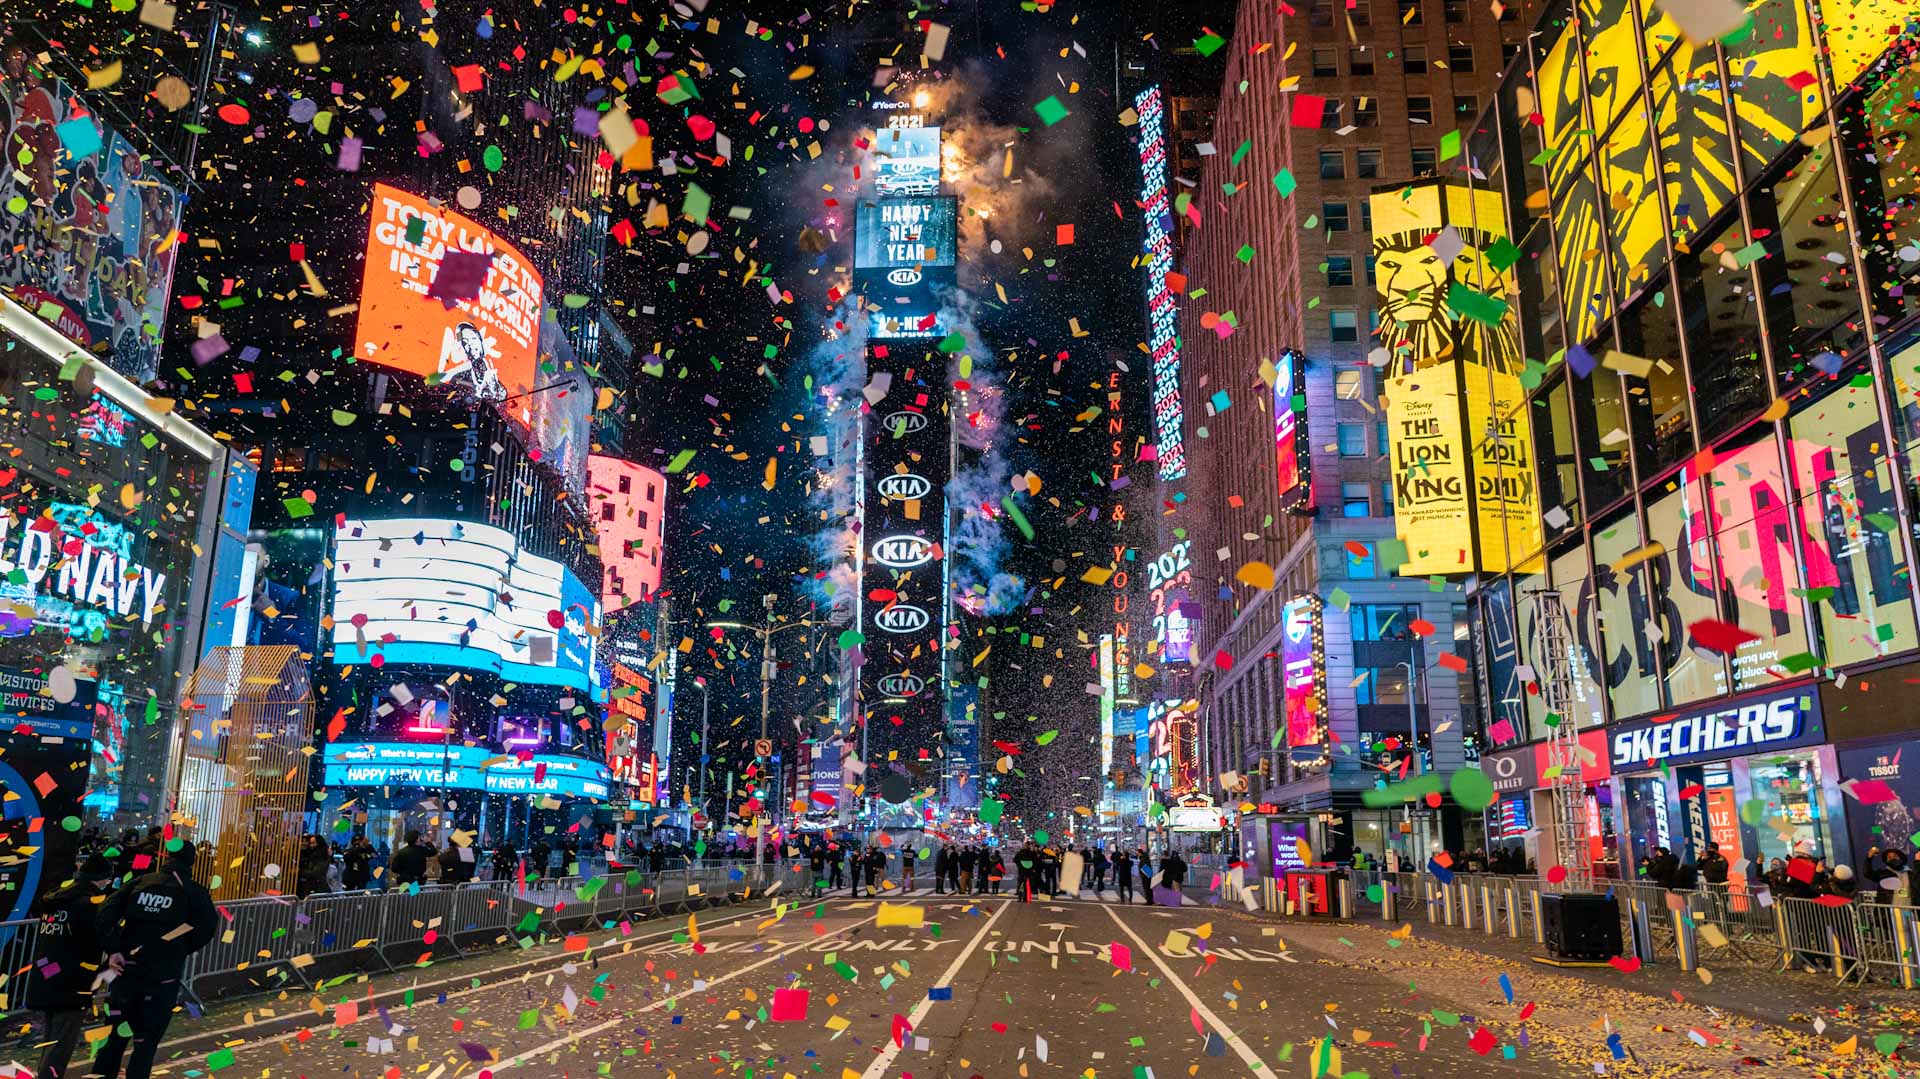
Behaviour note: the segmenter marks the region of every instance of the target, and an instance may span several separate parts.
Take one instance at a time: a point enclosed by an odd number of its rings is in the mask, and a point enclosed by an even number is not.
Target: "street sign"
[[[768,757],[772,756],[773,750],[773,742],[769,739],[758,739],[755,743],[755,754],[760,757]]]

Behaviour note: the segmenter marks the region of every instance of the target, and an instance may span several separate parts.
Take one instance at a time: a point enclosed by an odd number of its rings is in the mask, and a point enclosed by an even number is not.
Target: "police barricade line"
[[[452,934],[467,941],[467,948],[486,949],[504,944],[514,921],[511,893],[514,884],[510,881],[483,881],[463,885],[453,893]]]
[[[1782,953],[1782,967],[1797,966],[1810,973],[1830,974],[1841,983],[1864,980],[1867,970],[1861,955],[1861,928],[1856,907],[1852,904],[1829,906],[1812,899],[1783,898],[1775,900]]]
[[[0,1002],[0,1015],[12,1015],[24,1010],[27,991],[36,974],[32,969],[38,951],[41,923],[39,919],[0,921]]]
[[[306,954],[318,965],[317,976],[324,979],[344,970],[394,969],[383,950],[377,947],[384,926],[385,892],[316,893],[303,901],[300,913],[302,940]]]
[[[183,970],[182,985],[193,998],[204,1001],[210,993],[233,992],[243,986],[262,991],[278,990],[292,983],[309,990],[313,986],[295,960],[300,934],[298,918],[299,900],[289,896],[246,899],[218,903],[214,936],[207,946],[190,956]]]

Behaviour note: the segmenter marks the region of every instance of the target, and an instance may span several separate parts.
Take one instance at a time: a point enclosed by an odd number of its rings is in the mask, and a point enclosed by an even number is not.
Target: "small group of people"
[[[41,1015],[45,1026],[37,1079],[62,1079],[83,1074],[114,1079],[120,1075],[124,1057],[127,1079],[147,1079],[178,1001],[187,959],[214,939],[219,922],[209,891],[193,877],[198,848],[189,840],[166,837],[161,829],[152,831],[153,847],[127,862],[141,867],[121,875],[108,850],[86,853],[73,878],[39,900],[40,927],[34,969],[27,974],[25,1004]],[[110,1028],[91,1064],[69,1070],[85,1030],[103,1025]],[[96,993],[105,988],[104,1010],[97,1006]]]

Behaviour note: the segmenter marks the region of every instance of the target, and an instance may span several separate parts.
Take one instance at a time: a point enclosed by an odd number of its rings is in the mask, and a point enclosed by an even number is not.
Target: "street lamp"
[[[697,763],[698,773],[698,792],[697,799],[698,811],[702,816],[706,815],[705,789],[709,758],[708,747],[708,722],[709,688],[705,677],[696,677],[693,684],[702,692],[702,719],[700,732],[699,755]]]
[[[772,646],[772,637],[787,629],[825,624],[824,620],[803,619],[770,626],[756,626],[730,621],[707,622],[708,628],[735,629],[753,632],[759,637],[761,646],[761,683],[759,741],[768,740],[769,696],[775,661]],[[756,816],[756,844],[755,863],[757,871],[764,866],[767,823],[767,796],[760,799],[761,813]],[[770,615],[772,597],[766,597]]]
[[[1413,773],[1416,777],[1424,773],[1423,762],[1418,744],[1418,723],[1415,691],[1418,681],[1418,667],[1410,660],[1397,662],[1393,665],[1406,669],[1408,675],[1406,686],[1408,709],[1411,762]],[[1409,825],[1409,835],[1411,843],[1411,819],[1412,801],[1405,802],[1405,815]]]

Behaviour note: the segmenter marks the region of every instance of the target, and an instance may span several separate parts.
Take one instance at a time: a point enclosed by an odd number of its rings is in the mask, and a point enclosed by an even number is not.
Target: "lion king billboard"
[[[1508,241],[1501,195],[1433,179],[1376,192],[1370,198],[1381,348],[1386,352],[1388,422],[1393,472],[1396,534],[1408,547],[1401,575],[1461,574],[1538,568],[1542,536],[1525,391],[1519,376],[1525,365],[1518,331],[1512,244]]]

